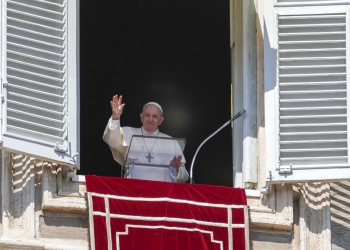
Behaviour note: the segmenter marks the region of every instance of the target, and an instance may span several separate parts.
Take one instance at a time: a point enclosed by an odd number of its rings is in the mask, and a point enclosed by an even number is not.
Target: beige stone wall
[[[293,249],[292,244],[293,236],[293,232],[291,231],[266,230],[258,230],[254,229],[252,230],[251,231],[251,250],[291,250]]]
[[[89,249],[89,229],[87,204],[85,196],[85,184],[71,182],[66,174],[70,170],[63,167],[26,156],[6,152],[2,152],[1,191],[2,195],[1,204],[1,226],[0,249],[6,250],[21,249],[46,249],[85,250]]]

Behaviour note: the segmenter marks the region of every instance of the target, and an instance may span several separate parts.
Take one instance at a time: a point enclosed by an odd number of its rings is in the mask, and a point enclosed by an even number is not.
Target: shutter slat
[[[346,76],[346,75],[345,71],[344,73],[327,73],[307,74],[280,74],[279,76],[280,78],[297,77],[305,77],[309,78],[316,77],[328,76],[333,77]]]
[[[46,59],[39,57],[28,55],[29,54],[18,53],[14,51],[9,51],[7,52],[8,56],[8,59],[14,60],[39,66],[46,68],[55,70],[60,71],[64,70],[65,63],[59,62],[54,61]]]
[[[10,68],[11,67],[16,68],[23,71],[27,71],[34,72],[40,75],[44,75],[60,79],[64,76],[65,72],[66,71],[52,69],[50,68],[37,65],[30,63],[25,62],[17,60],[9,59],[9,57],[7,61]]]
[[[12,120],[13,121],[21,122],[27,124],[27,126],[25,127],[32,126],[39,127],[37,131],[43,131],[43,129],[49,130],[53,130],[59,133],[58,137],[62,135],[61,131],[64,126],[64,121],[59,122],[45,119],[46,118],[42,118],[24,114],[25,113],[21,113],[9,110],[8,113],[9,120],[9,124],[13,124]],[[13,116],[18,117],[22,118],[21,119],[13,118]],[[50,131],[49,135],[50,134],[56,133],[51,131]],[[37,125],[40,124],[40,126]]]
[[[346,42],[346,40],[341,40],[341,39],[339,40],[326,40],[308,41],[303,41],[305,40],[299,41],[280,41],[279,44],[280,46],[291,45],[298,45],[315,44],[334,44],[341,44]]]
[[[348,115],[344,114],[337,114],[335,115],[316,115],[302,116],[304,115],[296,116],[281,116],[280,119],[296,119],[311,118],[309,119],[316,118],[330,118],[345,117]]]
[[[17,11],[13,9],[7,8],[8,12],[7,13],[9,18],[16,19],[20,19],[24,21],[29,23],[41,25],[46,27],[50,27],[58,29],[63,29],[66,19],[60,20],[56,20],[42,17],[28,13]]]
[[[331,68],[344,68],[347,66],[344,64],[338,64],[334,65],[309,65],[293,66],[281,66],[280,69],[286,69],[284,70],[293,69],[301,70],[304,69],[308,69],[308,70],[316,68],[326,69]]]
[[[12,5],[7,7],[8,13],[10,16],[15,18],[19,18],[19,16],[23,16],[27,18],[26,20],[30,21],[31,20],[39,21],[44,24],[48,26],[58,27],[62,27],[62,26],[65,21],[63,17],[65,16],[56,16],[56,18],[55,18],[51,16],[47,14],[49,13],[41,13],[37,11],[28,12],[27,8],[22,10],[22,8],[16,9],[16,6]]]
[[[299,52],[297,53],[306,52],[320,52],[324,51],[329,52],[345,52],[345,48],[326,48],[322,49],[316,48],[317,49],[310,48],[306,48],[304,49],[283,49],[279,50],[280,55],[281,54],[286,53]]]
[[[65,104],[54,103],[49,101],[43,100],[40,99],[27,96],[18,94],[11,92],[9,92],[8,95],[9,95],[9,99],[14,101],[21,102],[25,104],[30,105],[37,107],[44,107],[50,110],[52,110],[58,112],[62,112],[65,107]]]
[[[49,88],[53,91],[57,91],[61,90],[65,88],[64,83],[64,81],[53,81],[52,79],[46,78],[33,77],[32,75],[22,74],[21,72],[17,71],[12,71],[12,69],[9,73],[8,77],[9,83],[14,84],[23,85],[23,83],[26,84],[33,84],[36,86],[40,86],[40,88]]]
[[[46,100],[55,103],[59,103],[57,104],[63,103],[65,99],[65,95],[59,95],[51,93],[45,92],[35,89],[31,88],[27,88],[10,84],[8,84],[8,88],[9,92],[18,94],[23,95],[30,95],[31,97],[43,100]]]
[[[62,108],[66,105],[63,103],[57,103],[40,99],[31,96],[27,96],[19,94],[12,92],[7,93],[12,96],[16,96],[23,99],[27,99],[29,101],[33,101],[44,104],[43,105],[43,106],[47,105],[51,105],[56,107],[60,109],[64,109]]]
[[[346,93],[346,90],[342,90],[342,89],[340,90],[336,89],[334,90],[326,90],[310,91],[280,91],[280,94],[299,94],[297,95],[302,94],[316,94],[320,93],[318,94],[331,93]]]
[[[45,107],[45,108],[19,102],[13,101],[9,101],[8,108],[9,108],[34,114],[41,116],[50,118],[55,119],[59,119],[61,120],[65,114],[64,112],[54,111],[56,110],[50,110]]]
[[[316,151],[320,152],[329,151],[347,151],[347,148],[345,147],[343,148],[329,148],[313,149],[281,149],[281,152],[312,152]]]
[[[314,24],[309,24],[308,23],[307,28],[327,27],[335,27],[339,26],[341,27],[345,27],[345,23],[335,23],[331,24],[325,23],[316,23]],[[279,29],[297,28],[301,28],[301,29],[305,28],[305,24],[292,24],[288,25],[279,25]]]
[[[325,132],[301,132],[285,133],[280,133],[281,136],[294,135],[343,135],[347,133],[347,131],[327,131]]]
[[[40,48],[44,48],[51,47],[62,50],[64,49],[64,46],[62,45],[58,45],[53,43],[47,42],[44,39],[47,37],[43,37],[42,36],[40,40],[31,38],[29,37],[23,36],[19,34],[18,35],[18,31],[17,34],[8,33],[8,39],[9,37],[13,38],[17,38],[19,41],[24,40],[23,42],[25,42],[29,44],[34,44]]]
[[[296,86],[303,85],[301,86],[310,85],[342,85],[346,84],[346,81],[328,81],[324,82],[286,82],[280,83],[280,85],[281,87],[286,86],[292,86],[294,85]]]
[[[302,140],[296,141],[298,140],[292,141],[281,141],[280,144],[305,144],[314,143],[323,144],[332,143],[343,142],[347,142],[347,140],[346,139],[342,139],[340,140]]]
[[[346,159],[337,159],[339,160],[333,159],[326,160],[322,159],[320,159],[317,161],[315,159],[315,164],[317,163],[317,168],[320,169],[329,169],[333,168],[336,163],[337,168],[349,168],[349,164],[346,161]],[[293,170],[309,170],[310,168],[310,164],[304,164],[301,162],[300,161],[298,165],[293,165]],[[311,177],[308,178],[313,180],[314,177],[309,176]],[[284,165],[281,167],[285,167],[289,165]],[[344,177],[343,175],[342,177]]]
[[[62,141],[61,137],[48,134],[40,133],[41,132],[32,131],[28,129],[21,128],[9,125],[8,126],[8,130],[7,134],[14,137],[18,137],[35,138],[35,141],[43,143],[49,143],[55,144],[58,142]]]
[[[34,81],[29,80],[24,78],[16,77],[17,76],[8,75],[9,84],[13,84],[12,83],[17,86],[28,88],[32,88],[37,89],[40,91],[47,92],[59,95],[61,95],[63,94],[65,89],[61,87],[47,84],[42,83]]]
[[[8,34],[8,42],[16,45],[19,46],[23,45],[27,47],[27,48],[40,49],[40,50],[50,52],[50,53],[61,54],[64,52],[65,46],[61,46],[40,41],[26,38],[27,37],[15,36],[17,35]]]
[[[348,108],[345,106],[334,106],[330,107],[326,106],[328,107],[307,107],[299,108],[301,107],[285,108],[280,108],[280,110],[285,112],[292,111],[306,111],[323,110],[333,110],[337,109],[341,110],[345,110]]]
[[[344,31],[340,31],[342,32],[309,32],[291,33],[280,33],[279,36],[282,37],[286,37],[303,36],[320,36],[325,35],[329,36],[336,35],[344,35],[347,33]]]
[[[303,61],[308,60],[313,61],[315,64],[318,61],[323,61],[321,62],[336,60],[344,60],[347,58],[344,56],[335,56],[333,57],[299,57],[295,58],[291,57],[287,58],[280,58],[279,60],[280,62],[289,61],[295,61],[297,60],[299,64],[299,61]]]
[[[342,21],[345,17],[345,15],[343,14],[335,15],[329,14],[331,15],[295,15],[283,16],[279,16],[279,20],[285,20],[289,21],[294,20],[292,21],[298,20],[302,20],[305,22],[315,19],[319,20],[324,19],[327,21],[330,19],[338,19]],[[286,1],[290,1],[292,0],[288,0]],[[292,1],[295,2],[295,0]],[[280,1],[282,0],[277,0]],[[301,0],[303,1],[305,0]]]
[[[53,10],[57,10],[59,7],[61,10],[62,11],[64,7],[64,3],[63,1],[59,2],[50,2],[46,0],[44,1],[36,0],[31,2],[32,6],[35,6],[44,9]],[[27,0],[12,0],[12,2],[14,2],[26,4],[29,1]]]
[[[346,98],[317,98],[319,99],[315,98],[317,99],[291,99],[285,100],[281,100],[279,101],[287,103],[294,102],[315,102],[324,101],[324,102],[331,101],[329,102],[336,101],[345,101],[348,99]]]
[[[26,58],[32,62],[34,61],[38,63],[44,63],[45,66],[49,67],[49,65],[58,65],[55,67],[59,66],[61,68],[63,68],[65,64],[65,62],[59,62],[55,60],[50,60],[52,59],[45,58],[38,56],[31,55],[24,53],[23,53],[16,51],[8,50],[7,52],[9,55],[10,53],[9,58],[13,58],[15,56],[19,56],[22,58]]]
[[[321,161],[326,160],[347,160],[347,156],[330,156],[326,157],[297,157],[293,158],[295,157],[289,158],[280,158],[286,161],[290,160],[297,161],[314,160],[323,160]]]
[[[17,36],[22,37],[26,37],[26,38],[38,41],[42,41],[41,40],[49,44],[62,45],[65,39],[60,36],[55,36],[48,34],[43,33],[21,28],[19,27],[8,25],[7,28],[9,34],[17,34]]]
[[[26,4],[18,2],[7,0],[8,5],[8,9],[15,9],[20,12],[29,13],[33,15],[42,17],[55,20],[61,20],[64,18],[65,14],[64,8],[58,6],[53,10],[48,9],[50,8],[44,8],[36,7],[35,5],[31,4]],[[28,2],[29,1],[25,2],[28,3]]]
[[[21,119],[8,116],[8,124],[15,127],[22,127],[24,126],[21,124],[25,124],[25,127],[30,130],[40,132],[44,134],[51,134],[57,136],[62,136],[65,129],[54,128],[53,126],[46,126],[40,123],[37,123]]]
[[[35,0],[29,2],[28,0],[7,0],[8,4],[11,4],[28,8],[29,9],[39,10],[46,13],[56,14],[60,14],[64,13],[64,4],[57,4],[50,3],[45,1]]]
[[[26,112],[14,109],[8,108],[7,112],[16,113],[25,116],[29,119],[34,119],[41,120],[40,124],[41,123],[48,126],[48,125],[44,123],[50,123],[55,124],[52,126],[55,126],[59,128],[62,128],[64,124],[64,121],[62,120],[53,119],[48,117],[38,115],[31,113]]]
[[[348,124],[346,123],[323,123],[321,124],[291,124],[293,125],[289,124],[282,124],[281,127],[321,127],[325,126],[323,127],[334,126],[345,126]]]
[[[61,54],[45,50],[43,50],[39,48],[35,48],[20,44],[9,42],[7,43],[10,50],[15,50],[20,53],[26,53],[30,55],[39,57],[41,56],[50,60],[53,60],[58,62],[62,62],[64,59],[65,54]]]
[[[36,23],[29,21],[21,19],[16,18],[8,17],[8,21],[7,24],[15,27],[19,27],[28,30],[54,36],[57,37],[63,37],[64,33],[63,27],[64,29],[63,23],[59,23],[59,28],[45,25],[45,24]]]
[[[44,126],[44,129],[48,129],[52,130],[57,129],[62,129],[64,126],[64,121],[58,121],[48,120],[44,118],[42,118],[35,116],[25,114],[27,113],[20,112],[16,112],[18,111],[12,112],[9,108],[8,113],[9,120],[17,119],[12,117],[16,116],[14,117],[20,117],[19,121],[25,121],[26,127],[28,127],[28,125],[39,124],[42,126]],[[9,121],[9,125],[14,124],[10,121]],[[40,130],[40,126],[35,125],[37,126],[39,131]],[[53,132],[49,133],[52,134],[52,133]],[[62,135],[62,133],[59,134]]]
[[[25,75],[27,75],[28,78],[33,80],[36,81],[33,79],[40,79],[41,81],[45,81],[45,79],[51,81],[58,82],[56,83],[64,82],[65,80],[64,78],[51,76],[47,75],[45,75],[33,72],[33,71],[22,70],[17,68],[12,67],[8,67],[9,70],[14,71],[10,73],[16,74],[17,72],[18,76]]]

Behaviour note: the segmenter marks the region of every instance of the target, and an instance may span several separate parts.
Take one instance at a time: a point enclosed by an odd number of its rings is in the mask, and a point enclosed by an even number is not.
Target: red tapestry
[[[110,177],[86,176],[86,183],[89,201],[91,240],[91,249],[100,250],[131,250],[135,249],[150,250],[210,250],[246,250],[245,241],[247,227],[245,223],[247,202],[244,189],[206,185],[173,183]]]

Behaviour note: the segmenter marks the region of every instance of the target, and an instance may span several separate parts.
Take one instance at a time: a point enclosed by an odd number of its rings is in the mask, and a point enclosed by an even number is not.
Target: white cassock
[[[170,136],[160,132],[158,129],[153,133],[148,133],[142,128],[124,127],[120,127],[120,120],[113,120],[110,118],[103,135],[103,139],[110,147],[114,160],[118,162],[123,167],[126,160],[128,166],[132,162],[138,164],[149,164],[169,166],[170,162],[174,156],[182,156],[181,165],[178,172],[173,174],[174,179],[178,182],[186,182],[189,177],[188,173],[184,165],[185,163],[185,159],[181,149],[177,141],[175,140],[165,140],[160,138],[164,137],[171,138]],[[133,135],[139,135],[160,137],[159,139],[139,138],[133,138]],[[125,177],[129,177],[127,168]],[[131,139],[132,141],[132,146],[129,150]],[[127,153],[128,155],[128,159],[126,159]],[[149,155],[151,155],[151,159]]]

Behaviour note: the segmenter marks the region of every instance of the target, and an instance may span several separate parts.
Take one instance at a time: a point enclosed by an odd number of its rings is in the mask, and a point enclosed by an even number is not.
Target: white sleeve
[[[177,174],[176,181],[179,182],[185,182],[189,179],[189,175],[184,165],[182,165],[182,167],[181,165]]]
[[[114,130],[118,127],[120,127],[120,119],[115,120],[111,118],[110,119],[108,123],[108,125],[109,129]]]
[[[124,156],[126,152],[127,147],[123,146],[122,141],[123,141],[121,128],[120,127],[120,119],[116,120],[114,120],[110,118],[104,132],[103,136],[103,140],[109,145],[113,155],[113,158],[122,166],[123,166],[124,160]]]

